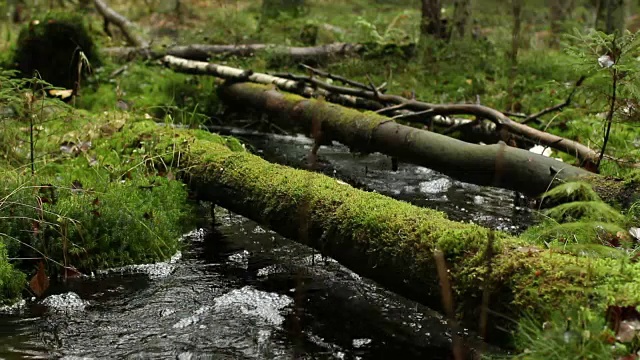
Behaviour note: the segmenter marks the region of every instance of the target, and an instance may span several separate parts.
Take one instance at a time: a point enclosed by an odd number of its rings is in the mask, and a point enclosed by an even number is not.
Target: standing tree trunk
[[[456,36],[460,38],[464,38],[467,34],[468,30],[468,24],[471,18],[471,0],[454,0],[454,5],[453,24],[452,35]]]
[[[513,92],[517,74],[517,58],[521,42],[522,14],[522,9],[524,0],[511,0],[513,20],[512,37],[511,49],[508,54],[511,67],[508,91],[508,99],[507,108],[513,111],[521,111],[515,107],[514,95]]]
[[[549,8],[550,12],[550,22],[551,36],[549,40],[549,46],[556,48],[559,46],[559,37],[566,30],[565,21],[570,18],[574,8],[575,2],[574,0],[550,0]]]
[[[621,35],[625,28],[625,4],[624,0],[600,0],[596,2],[596,28],[609,34],[617,33]]]
[[[444,29],[443,24],[441,17],[441,0],[422,0],[421,34],[426,36],[428,35],[433,36],[437,38],[445,38],[446,29]]]

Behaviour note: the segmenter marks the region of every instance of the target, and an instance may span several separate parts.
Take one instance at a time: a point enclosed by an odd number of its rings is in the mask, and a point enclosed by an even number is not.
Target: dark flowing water
[[[449,359],[452,333],[443,318],[431,309],[384,290],[371,281],[362,278],[330,259],[324,259],[311,250],[263,229],[255,223],[223,209],[217,209],[217,225],[195,231],[184,238],[184,250],[170,262],[148,266],[139,266],[56,285],[52,290],[54,294],[43,301],[30,303],[17,312],[0,316],[0,357],[8,359],[35,358],[247,359]],[[515,231],[528,220],[528,213],[513,210],[513,193],[460,183],[424,168],[401,164],[397,172],[390,172],[390,160],[380,154],[358,159],[340,147],[321,149],[323,171],[340,178],[357,181],[367,188],[421,205],[441,209],[455,219],[476,222],[492,227]],[[252,136],[243,138],[267,159],[295,166],[303,166],[310,147],[309,142],[297,137]]]

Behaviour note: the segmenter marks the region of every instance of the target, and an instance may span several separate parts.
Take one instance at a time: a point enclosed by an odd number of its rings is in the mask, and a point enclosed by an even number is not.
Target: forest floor
[[[26,215],[19,221],[1,223],[0,231],[24,242],[36,240],[36,246],[43,246],[45,255],[61,259],[65,268],[72,265],[85,269],[168,258],[179,245],[166,239],[177,239],[188,211],[187,192],[168,170],[159,174],[148,165],[150,157],[160,157],[164,154],[148,154],[145,146],[116,155],[99,146],[101,169],[85,169],[83,165],[94,160],[81,147],[91,141],[82,134],[95,134],[95,139],[112,132],[131,117],[197,126],[217,122],[222,106],[216,94],[215,78],[176,73],[154,61],[122,63],[105,58],[83,84],[73,112],[63,105],[47,111],[43,102],[20,99],[10,94],[19,84],[5,76],[2,102],[18,101],[29,108],[27,114],[39,116],[39,124],[4,121],[1,138],[20,138],[20,144],[5,141],[3,167],[11,168],[9,179],[0,190],[0,210],[16,218],[15,204],[20,209],[37,209],[43,216]],[[529,114],[565,101],[584,71],[578,65],[585,60],[563,47],[550,48],[542,36],[548,28],[546,16],[535,11],[543,3],[529,2],[526,7],[520,47],[516,65],[511,62],[511,11],[500,1],[487,1],[473,9],[473,30],[484,35],[477,39],[459,39],[447,43],[419,36],[420,11],[415,1],[375,2],[360,0],[314,0],[299,16],[284,15],[274,20],[262,20],[260,2],[183,0],[178,13],[172,1],[149,0],[132,6],[130,1],[114,0],[108,4],[135,23],[154,47],[195,44],[236,44],[269,43],[290,46],[306,46],[305,30],[312,26],[318,28],[317,43],[345,42],[396,45],[417,44],[411,56],[396,52],[364,55],[315,64],[326,71],[363,82],[386,83],[388,93],[409,95],[433,103],[479,103],[501,110]],[[575,140],[598,150],[603,141],[605,104],[594,99],[606,98],[608,88],[600,89],[593,83],[580,87],[569,106],[560,112],[547,114],[536,127]],[[640,147],[635,124],[629,121],[615,121],[607,153],[615,158],[637,163],[640,158]],[[299,65],[268,52],[254,57],[221,56],[210,61],[262,72],[303,72]],[[11,156],[23,157],[29,144],[29,132],[34,128],[41,135],[34,149],[41,154],[39,178],[28,180],[29,166],[11,166]],[[125,46],[124,38],[112,26],[113,38],[104,33],[100,16],[92,8],[85,17],[90,32],[99,47]],[[22,25],[5,23],[0,30],[2,61],[9,64]],[[16,274],[11,266],[0,267],[0,279],[19,279],[4,282],[9,297],[15,298],[24,279]],[[632,172],[621,163],[605,159],[601,170],[604,175],[622,176]],[[576,19],[565,25],[569,28],[588,28],[589,11],[580,8]],[[125,203],[131,218],[141,219],[128,228],[122,228],[122,212],[113,210],[118,203]],[[35,289],[43,287],[38,263],[30,263],[22,268],[35,269]],[[37,18],[47,9],[33,9],[24,17]],[[65,189],[54,195],[44,184],[54,184]],[[9,257],[17,255],[16,243],[6,246]],[[115,237],[125,232],[136,241],[125,242]],[[58,165],[62,162],[71,166],[61,178]],[[128,184],[123,188],[112,184],[115,178]],[[92,224],[84,230],[75,226],[76,222]],[[90,126],[74,121],[93,119]],[[149,195],[141,195],[140,188],[150,188]],[[628,211],[625,225],[636,214]],[[107,233],[90,241],[90,234]],[[23,227],[32,228],[26,240]],[[573,161],[571,156],[559,154],[566,161]],[[56,149],[61,142],[69,148]],[[68,264],[68,255],[77,262]],[[41,194],[33,199],[33,190]]]

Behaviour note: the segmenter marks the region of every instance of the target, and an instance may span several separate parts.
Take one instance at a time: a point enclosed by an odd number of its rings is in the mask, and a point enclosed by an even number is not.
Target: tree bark
[[[468,25],[471,18],[471,0],[454,0],[453,26],[452,33],[459,38],[463,38],[467,36],[469,30]]]
[[[445,36],[446,29],[443,28],[443,23],[441,19],[441,12],[442,6],[440,0],[422,0],[421,14],[421,34],[427,36],[433,36],[437,38],[444,38]]]
[[[360,54],[365,48],[364,44],[340,43],[333,43],[323,45],[308,47],[291,47],[268,44],[220,45],[196,44],[175,46],[164,49],[148,49],[136,47],[121,47],[105,48],[100,51],[110,56],[130,60],[140,56],[145,57],[150,57],[154,59],[169,55],[192,60],[205,61],[214,56],[252,56],[257,53],[269,51],[277,55],[286,57],[293,61],[302,62],[306,60],[320,61],[334,57],[346,57]]]
[[[581,164],[589,165],[594,164],[598,156],[593,150],[577,142],[535,129],[524,124],[515,122],[501,112],[485,106],[473,104],[433,104],[406,98],[397,95],[383,94],[369,90],[350,88],[333,85],[311,78],[312,83],[324,97],[337,97],[341,104],[345,103],[351,106],[355,104],[363,104],[366,109],[378,110],[381,103],[396,104],[407,110],[411,110],[417,113],[410,116],[417,118],[432,117],[438,115],[444,116],[465,114],[492,121],[501,135],[507,133],[505,138],[510,138],[509,133],[521,136],[534,143],[543,145],[569,154],[578,158]],[[174,69],[183,72],[198,74],[208,74],[225,78],[243,81],[247,80],[262,83],[272,83],[264,81],[268,79],[275,81],[275,77],[263,74],[253,73],[245,79],[238,78],[239,74],[243,73],[242,69],[237,69],[204,62],[191,61],[171,56],[165,56],[162,61]],[[301,77],[292,76],[296,79],[287,84],[297,84],[301,90],[307,91],[307,87],[303,81],[297,81]],[[278,84],[287,79],[276,78]],[[295,93],[301,93],[297,89]],[[313,93],[314,89],[309,90]]]
[[[624,0],[598,0],[596,8],[596,28],[609,34],[617,33],[621,35],[625,28],[625,4]]]
[[[549,6],[551,37],[549,42],[549,46],[556,48],[560,45],[559,39],[566,29],[565,23],[570,17],[575,4],[575,0],[550,0],[550,6]]]
[[[208,133],[156,126],[153,122],[128,123],[123,131],[114,135],[114,144],[136,148],[143,138],[147,147],[165,155],[162,164],[178,164],[186,181],[199,199],[210,201],[247,217],[287,237],[314,248],[323,254],[330,256],[359,274],[371,278],[386,287],[407,297],[438,307],[440,302],[440,287],[433,253],[440,250],[448,263],[455,300],[467,324],[477,324],[483,289],[488,288],[491,297],[489,305],[492,311],[508,316],[519,315],[523,309],[537,316],[549,309],[560,309],[580,303],[591,304],[602,310],[609,306],[637,306],[640,302],[640,293],[636,291],[640,277],[640,263],[623,263],[619,260],[583,257],[542,249],[497,231],[491,245],[491,272],[487,273],[487,259],[484,254],[488,248],[489,230],[476,225],[451,221],[438,211],[418,207],[374,193],[361,191],[322,175],[271,164],[247,152],[233,140]],[[231,91],[258,86],[236,84],[226,89]],[[305,104],[297,104],[298,112],[314,112]],[[505,325],[497,316],[489,320],[492,325]],[[273,107],[286,105],[272,99]]]
[[[370,112],[364,113],[321,101],[306,99],[296,95],[284,94],[268,86],[246,83],[238,83],[220,88],[220,98],[229,104],[243,109],[252,108],[271,115],[273,120],[281,127],[300,130],[307,134],[315,134],[314,129],[320,127],[324,138],[315,140],[325,142],[332,139],[348,146],[353,150],[366,153],[379,152],[395,157],[402,161],[427,167],[462,181],[489,186],[493,186],[515,190],[530,195],[539,195],[559,182],[593,175],[585,170],[524,150],[507,146],[503,143],[496,145],[477,145],[467,143],[442,135],[399,124],[386,117]]]
[[[509,84],[507,94],[507,106],[509,110],[513,111],[515,102],[514,86],[516,81],[518,63],[517,59],[519,50],[521,46],[522,9],[524,0],[511,0],[511,7],[513,19],[511,47],[508,55],[510,66]]]

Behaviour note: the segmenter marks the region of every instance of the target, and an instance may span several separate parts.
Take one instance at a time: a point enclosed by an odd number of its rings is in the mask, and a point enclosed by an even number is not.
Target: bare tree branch
[[[534,143],[540,144],[575,156],[585,165],[594,164],[598,154],[586,146],[574,141],[538,130],[514,121],[499,111],[482,105],[472,104],[433,104],[405,98],[397,95],[377,94],[372,91],[361,89],[355,89],[326,83],[316,78],[304,76],[291,75],[292,81],[263,74],[259,77],[268,76],[272,79],[279,79],[269,83],[275,84],[285,81],[291,81],[291,88],[305,89],[306,96],[310,96],[316,91],[324,90],[323,95],[328,98],[334,94],[340,94],[340,100],[344,99],[354,105],[363,99],[371,101],[367,105],[374,107],[373,111],[382,108],[384,103],[402,105],[405,109],[417,112],[425,112],[429,115],[472,115],[489,120],[498,126],[512,133],[523,137]],[[237,75],[243,72],[239,69],[235,69],[209,63],[186,60],[171,56],[164,56],[163,61],[174,68],[184,72],[206,74],[224,77],[219,69],[233,69],[233,73]],[[254,74],[244,80],[254,81],[258,74]],[[305,81],[315,86],[318,90],[306,87]]]
[[[148,42],[136,33],[134,24],[125,17],[109,7],[103,0],[94,0],[94,4],[99,13],[102,15],[105,20],[105,27],[107,27],[108,23],[113,23],[121,30],[128,42],[130,44],[139,48],[148,48],[149,44]]]
[[[132,59],[140,56],[144,57],[159,58],[169,55],[191,60],[206,61],[212,57],[221,55],[230,56],[241,56],[243,57],[252,56],[257,53],[267,51],[279,56],[285,56],[293,61],[316,60],[334,57],[344,57],[357,55],[364,50],[365,46],[361,44],[343,43],[333,43],[323,45],[308,47],[290,47],[271,44],[214,45],[202,44],[196,44],[175,46],[164,49],[156,49],[152,50],[136,47],[115,47],[102,49],[103,53],[113,57]]]
[[[565,101],[561,103],[548,108],[542,110],[538,112],[527,116],[521,123],[526,124],[539,118],[547,114],[552,112],[561,110],[570,104],[573,96],[578,88],[586,78],[585,76],[582,76],[576,83],[574,87]]]

